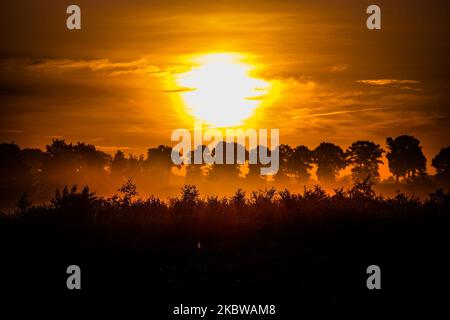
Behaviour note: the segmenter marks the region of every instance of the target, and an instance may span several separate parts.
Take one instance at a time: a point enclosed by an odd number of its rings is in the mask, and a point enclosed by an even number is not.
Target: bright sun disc
[[[262,97],[268,93],[269,83],[260,79],[256,79],[249,74],[254,68],[250,65],[242,62],[240,56],[233,54],[211,54],[203,56],[197,60],[199,66],[187,72],[178,75],[177,80],[178,85],[186,89],[181,94],[188,111],[196,118],[217,127],[237,126],[254,114],[255,110],[261,103]]]

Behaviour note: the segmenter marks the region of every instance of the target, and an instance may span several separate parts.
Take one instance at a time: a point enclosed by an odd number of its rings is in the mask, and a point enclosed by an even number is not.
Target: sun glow
[[[250,73],[255,67],[242,61],[242,56],[235,54],[207,54],[193,61],[198,65],[187,72],[179,74],[176,80],[178,85],[183,88],[181,95],[187,111],[196,118],[204,121],[211,126],[220,127],[229,127],[241,125],[246,120],[252,116],[270,90],[270,84],[263,80],[252,77]]]

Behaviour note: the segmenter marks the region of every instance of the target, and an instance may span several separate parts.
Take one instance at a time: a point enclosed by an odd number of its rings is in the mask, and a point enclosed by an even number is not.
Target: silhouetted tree
[[[42,164],[44,159],[44,153],[43,151],[39,149],[30,148],[26,148],[21,150],[21,157],[24,164],[28,167],[28,171],[33,179],[36,179],[42,168]]]
[[[310,177],[310,171],[312,167],[313,157],[313,152],[305,146],[299,144],[293,151],[291,162],[292,171],[299,180],[303,182],[308,180]]]
[[[126,174],[127,166],[127,160],[124,153],[120,150],[117,150],[116,154],[115,154],[111,164],[111,170],[114,175],[118,175],[121,176]]]
[[[0,146],[0,174],[2,181],[2,185],[5,189],[9,187],[13,187],[14,185],[22,183],[25,175],[26,175],[26,168],[24,164],[21,160],[21,151],[18,145],[11,143],[2,143]]]
[[[164,187],[168,185],[171,172],[172,168],[174,165],[172,161],[171,156],[172,148],[168,146],[160,145],[156,148],[149,148],[147,151],[146,168],[151,176],[151,178],[155,185],[160,187]]]
[[[97,150],[94,145],[86,144],[82,142],[78,142],[77,144],[73,146],[73,151],[74,155],[78,160],[78,171],[81,172],[88,170],[92,173],[92,170],[96,170],[103,171],[106,164],[111,161],[111,157],[105,153]]]
[[[21,194],[30,192],[33,188],[34,177],[31,175],[31,171],[27,165],[23,156],[23,154],[18,145],[11,143],[2,143],[0,146],[0,207],[6,207],[13,208]]]
[[[245,147],[235,142],[227,143],[221,140],[212,151],[211,154],[213,157],[217,157],[217,160],[220,160],[220,154],[222,154],[222,164],[214,163],[210,168],[208,176],[209,179],[220,179],[233,181],[233,180],[237,179],[240,173],[240,166],[244,163],[238,163],[238,152],[242,152],[247,159],[247,152]],[[227,165],[227,157],[233,162]],[[232,154],[228,154],[228,150],[232,150]]]
[[[67,144],[64,140],[54,139],[51,144],[46,146],[46,150],[42,168],[42,172],[46,183],[54,184],[58,185],[60,182],[62,185],[70,183],[74,181],[69,181],[69,177],[73,177],[76,173],[78,168],[77,163],[77,159],[74,157],[72,144]]]
[[[131,154],[129,154],[128,161],[128,175],[131,176],[138,176],[141,172],[139,171],[141,171],[139,159],[135,156]]]
[[[347,151],[347,159],[348,163],[353,165],[352,172],[353,180],[361,182],[368,178],[371,182],[379,180],[379,164],[384,163],[380,160],[384,151],[379,145],[369,141],[356,141],[351,145]]]
[[[196,187],[196,186],[187,184],[182,187],[181,194],[181,200],[184,204],[188,205],[192,205],[199,201],[199,192]]]
[[[186,180],[188,184],[198,184],[202,183],[205,178],[204,171],[205,164],[203,162],[203,153],[209,154],[209,148],[205,145],[200,145],[196,149],[191,151],[190,155],[191,163],[186,166]],[[196,153],[200,160],[201,158],[201,163],[194,163],[195,155]]]
[[[436,169],[437,173],[437,178],[447,182],[448,183],[450,183],[450,146],[449,146],[445,148],[442,148],[438,154],[433,158],[432,162],[432,166]]]
[[[390,137],[386,139],[388,150],[389,150],[386,156],[389,163],[389,168],[398,184],[399,178],[412,178],[424,174],[426,169],[426,159],[422,151],[419,140],[412,136],[406,135],[402,135],[394,139]]]
[[[293,174],[293,167],[292,169],[293,161],[293,155],[294,151],[289,145],[285,144],[281,144],[279,147],[279,170],[277,174],[276,175],[276,179],[278,180],[282,180],[286,177]]]
[[[313,152],[313,158],[318,167],[317,172],[318,179],[323,182],[335,181],[336,176],[340,170],[346,168],[346,159],[344,151],[338,146],[332,143],[322,142]]]
[[[258,145],[257,147],[249,151],[249,159],[254,159],[256,163],[248,163],[248,173],[246,176],[246,180],[248,187],[252,188],[256,188],[260,185],[266,181],[266,176],[261,174],[261,169],[267,166],[262,164],[261,159],[262,154],[270,156],[272,151],[265,146]],[[280,163],[282,157],[280,153]],[[281,162],[280,165],[280,172],[281,170]]]
[[[51,144],[47,146],[42,166],[42,174],[44,178],[44,183],[48,183],[59,186],[66,184],[88,184],[94,181],[95,178],[105,174],[104,168],[110,160],[110,156],[102,152],[96,150],[95,146],[79,142],[75,145],[66,143],[65,140],[61,140],[55,139]]]
[[[72,144],[67,144],[64,139],[54,139],[51,144],[46,146],[46,155],[51,158],[55,159],[70,158],[71,155],[73,151],[73,147]]]
[[[134,183],[133,182],[131,178],[129,178],[126,183],[123,184],[118,190],[119,192],[123,194],[123,202],[126,206],[127,205],[131,204],[133,199],[134,198],[139,195],[138,194],[136,184]]]
[[[293,177],[298,179],[303,182],[308,180],[310,176],[309,170],[312,168],[313,156],[312,151],[305,146],[300,145],[293,149],[288,145],[283,144],[279,146],[280,156],[280,168],[278,174],[274,177],[279,181],[286,177]]]

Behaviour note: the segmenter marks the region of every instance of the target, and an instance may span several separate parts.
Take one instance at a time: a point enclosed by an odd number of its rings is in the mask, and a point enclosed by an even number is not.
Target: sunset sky
[[[127,153],[142,154],[146,148],[160,144],[170,144],[170,133],[177,128],[191,128],[194,120],[182,106],[183,87],[175,79],[195,67],[195,59],[211,53],[238,53],[252,69],[252,75],[259,81],[270,84],[273,89],[266,100],[244,124],[256,128],[280,128],[280,143],[303,144],[313,148],[323,141],[335,142],[345,148],[355,140],[372,140],[385,147],[385,137],[409,133],[420,139],[429,162],[440,149],[450,144],[450,113],[449,100],[450,78],[450,1],[376,1],[382,12],[382,30],[367,30],[365,10],[371,1],[202,1],[81,1],[20,1],[2,0],[0,4],[0,96],[0,140],[6,142],[14,141],[23,147],[43,147],[55,137],[94,144],[102,150],[113,152],[119,147]],[[82,14],[82,29],[77,31],[66,30],[66,7],[70,4],[79,4]]]

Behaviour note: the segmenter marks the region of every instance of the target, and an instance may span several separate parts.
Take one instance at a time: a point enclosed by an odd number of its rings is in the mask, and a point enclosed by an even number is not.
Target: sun
[[[201,56],[194,60],[196,66],[187,72],[179,74],[176,79],[178,85],[183,88],[181,95],[182,99],[187,111],[197,119],[203,121],[211,126],[220,127],[230,127],[242,125],[243,122],[252,116],[270,90],[270,84],[262,79],[257,79],[249,74],[256,68],[248,63],[243,62],[243,56],[238,54],[226,53],[219,54],[209,54]]]

